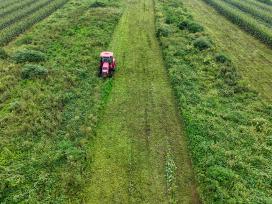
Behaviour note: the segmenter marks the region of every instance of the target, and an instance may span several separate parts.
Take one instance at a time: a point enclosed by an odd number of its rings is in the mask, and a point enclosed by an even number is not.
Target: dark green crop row
[[[12,13],[16,11],[18,12],[20,10],[31,5],[32,4],[36,2],[36,0],[25,0],[27,1],[19,2],[18,3],[6,8],[0,10],[0,17],[3,17]]]
[[[272,1],[270,0],[256,0],[258,1],[265,4],[270,5],[272,5]]]
[[[8,8],[8,7],[18,3],[19,2],[23,0],[7,0],[5,1],[0,1],[0,9],[4,9]]]
[[[33,12],[33,14],[22,20],[17,22],[12,25],[1,31],[0,44],[1,45],[7,44],[9,42],[17,36],[36,23],[40,21],[48,16],[56,10],[63,6],[68,0],[58,0],[51,2],[53,0],[51,0],[44,3],[42,8],[35,12],[31,11]]]
[[[37,1],[33,4],[32,4],[28,7],[24,9],[20,9],[16,14],[12,13],[9,13],[11,14],[6,16],[2,18],[1,17],[0,24],[0,30],[1,30],[7,27],[28,16],[42,8],[45,7],[52,2],[54,2],[54,0],[41,0]]]
[[[212,6],[221,14],[228,18],[229,20],[238,25],[243,29],[251,34],[260,40],[264,43],[271,47],[272,45],[272,30],[265,26],[261,24],[256,20],[250,17],[238,10],[229,6],[229,5],[222,1],[216,0],[203,0],[207,3]]]
[[[256,6],[250,4],[243,1],[237,0],[223,0],[226,2],[240,9],[240,10],[250,14],[258,19],[259,19],[264,22],[270,25],[272,25],[272,14],[271,12],[258,9]]]
[[[188,21],[192,24],[197,24],[190,13],[182,6],[182,0],[157,0],[156,11],[157,15],[156,22],[157,32],[167,70],[174,90],[185,128],[194,169],[198,183],[198,188],[202,203],[272,203],[272,190],[271,186],[272,176],[272,105],[262,100],[255,91],[251,90],[239,74],[231,60],[224,54],[217,50],[215,44],[205,32],[205,27],[197,32],[181,25]]]
[[[255,0],[243,0],[243,2],[247,2],[245,3],[252,5],[253,7],[253,5],[257,8],[268,12],[272,12],[272,7],[268,5],[262,3]]]

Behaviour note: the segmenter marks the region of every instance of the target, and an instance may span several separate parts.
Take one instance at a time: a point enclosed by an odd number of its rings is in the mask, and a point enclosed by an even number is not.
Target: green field
[[[107,8],[90,8],[92,1],[87,0],[81,1],[74,0],[69,2],[61,9],[4,48],[11,57],[6,60],[1,60],[1,108],[0,137],[1,155],[0,159],[1,173],[1,187],[0,200],[6,203],[16,203],[20,202],[33,203],[49,203],[53,201],[57,203],[62,203],[70,200],[74,202],[81,200],[80,192],[84,189],[89,172],[88,168],[91,160],[88,151],[92,139],[99,114],[109,90],[111,82],[104,82],[97,78],[97,53],[108,47],[115,26],[121,14],[118,4],[110,4],[110,13]],[[25,63],[14,63],[14,55],[19,51],[38,50],[46,55],[46,61],[40,62],[27,62],[35,65],[40,64],[48,70],[48,75],[44,77],[35,77],[28,79],[22,79],[22,70]],[[47,32],[51,29],[55,32]]]
[[[222,1],[218,0],[203,0],[207,3],[213,7],[221,14],[227,18],[234,23],[238,25],[243,29],[267,45],[272,47],[272,27],[271,29],[272,22],[271,11],[269,12],[263,10],[257,6],[256,6],[238,1],[232,0],[226,0]]]
[[[216,47],[220,50],[228,55],[233,61],[238,70],[243,77],[244,82],[249,86],[254,89],[259,93],[266,99],[270,101],[272,100],[271,84],[272,82],[272,72],[271,68],[272,60],[272,50],[257,40],[253,37],[242,30],[237,26],[233,24],[219,14],[211,7],[204,2],[200,0],[183,0],[184,4],[190,11],[195,19],[199,22],[205,27],[205,31],[210,35],[214,42]],[[203,16],[207,16],[207,18],[203,18]]]
[[[269,0],[128,0],[0,0],[0,100],[0,203],[175,203],[179,204],[222,203],[272,203],[272,85],[271,13],[272,7]],[[117,70],[111,78],[98,78],[99,53],[105,50],[113,51],[117,61]]]
[[[63,6],[69,0],[41,0],[33,1],[25,0],[21,1],[15,0],[8,1],[0,1],[0,45],[4,45],[22,33],[36,23],[40,21],[48,16],[55,11]]]

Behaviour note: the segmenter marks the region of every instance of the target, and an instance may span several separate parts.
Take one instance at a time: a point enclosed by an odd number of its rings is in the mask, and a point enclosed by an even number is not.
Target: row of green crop
[[[272,13],[262,10],[259,9],[255,6],[239,0],[223,0],[226,2],[240,9],[240,10],[250,14],[258,19],[259,19],[270,25],[272,25]]]
[[[19,2],[18,3],[6,8],[0,10],[0,18],[10,14],[16,11],[18,12],[20,10],[26,7],[31,5],[32,4],[36,2],[36,0],[25,0],[27,1]]]
[[[4,9],[17,3],[23,0],[7,0],[5,1],[0,1],[0,9],[3,9],[4,7]]]
[[[243,13],[239,10],[230,6],[230,5],[222,1],[218,0],[202,0],[204,1],[213,7],[221,14],[228,18],[229,20],[238,25],[243,29],[251,34],[269,46],[272,46],[272,34],[271,29],[261,24],[255,19]]]
[[[156,24],[157,32],[165,63],[176,97],[178,106],[184,122],[190,150],[198,183],[198,188],[202,203],[272,203],[272,190],[271,186],[272,176],[272,136],[272,106],[260,98],[257,93],[249,88],[237,71],[230,58],[216,49],[215,42],[201,29],[192,29],[202,27],[192,17],[182,4],[182,0],[157,0],[156,14],[157,12]]]
[[[245,3],[252,5],[253,7],[253,5],[257,8],[270,12],[272,12],[272,7],[268,5],[262,3],[255,0],[243,0],[243,2],[247,2]]]
[[[17,14],[12,13],[0,19],[0,30],[1,30],[9,26],[18,21],[19,21],[35,12],[40,9],[47,6],[49,4],[55,0],[40,0],[38,1],[37,1],[33,4],[32,4],[28,7],[24,9],[20,9],[20,10],[15,13]]]
[[[272,5],[272,1],[270,0],[257,0],[257,1],[268,5]]]
[[[63,6],[68,0],[57,0],[50,3],[48,2],[53,0],[50,0],[42,4],[45,6],[35,12],[31,15],[24,19],[15,23],[12,25],[1,31],[0,41],[0,45],[2,45],[6,44],[16,37],[17,36],[22,33],[30,27],[48,16],[56,10]]]

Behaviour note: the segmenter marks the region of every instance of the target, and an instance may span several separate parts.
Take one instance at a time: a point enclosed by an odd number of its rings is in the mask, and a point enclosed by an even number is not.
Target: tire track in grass
[[[87,191],[89,203],[199,203],[196,191],[189,158],[187,153],[186,144],[171,88],[163,63],[159,46],[155,36],[154,17],[154,2],[150,0],[128,0],[126,9],[113,37],[112,43],[110,47],[116,55],[119,67],[113,81],[113,88],[102,118],[97,130],[97,136],[91,149],[93,160],[91,172],[90,185]]]

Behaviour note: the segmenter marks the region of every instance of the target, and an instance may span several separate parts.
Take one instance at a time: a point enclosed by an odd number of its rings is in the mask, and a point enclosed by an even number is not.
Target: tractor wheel
[[[102,75],[100,67],[97,74],[98,74],[98,77],[101,77]]]

